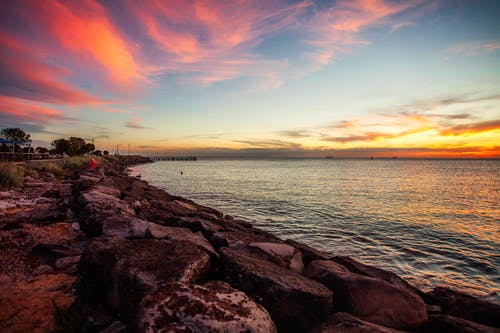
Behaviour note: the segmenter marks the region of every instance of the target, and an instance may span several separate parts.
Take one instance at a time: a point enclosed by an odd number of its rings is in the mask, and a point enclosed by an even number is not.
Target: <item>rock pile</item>
[[[78,222],[79,241],[59,249],[53,245],[34,244],[32,250],[47,259],[42,264],[55,271],[73,270],[80,278],[74,304],[68,313],[84,313],[79,323],[89,331],[125,332],[402,332],[500,332],[500,306],[478,300],[471,296],[440,287],[426,294],[390,272],[358,262],[348,257],[332,257],[306,245],[290,240],[283,240],[248,223],[183,198],[173,196],[142,181],[113,170],[108,170],[104,176],[88,171],[80,171],[71,181],[72,189],[50,189],[55,196],[71,194],[66,207]],[[60,217],[46,217],[40,213],[45,224]],[[43,205],[58,205],[52,201]],[[53,273],[41,270],[43,274]]]

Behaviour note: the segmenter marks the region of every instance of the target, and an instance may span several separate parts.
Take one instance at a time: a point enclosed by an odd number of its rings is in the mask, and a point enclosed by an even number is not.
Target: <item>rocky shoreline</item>
[[[23,191],[0,192],[0,331],[9,332],[280,332],[500,332],[500,306],[444,287],[437,287],[426,294],[393,273],[361,263],[350,257],[330,256],[306,245],[290,240],[283,240],[250,224],[184,198],[171,195],[125,173],[126,163],[140,163],[146,160],[137,159],[120,163],[103,162],[101,171],[76,170],[58,178],[48,172],[39,174],[37,179],[28,179]]]

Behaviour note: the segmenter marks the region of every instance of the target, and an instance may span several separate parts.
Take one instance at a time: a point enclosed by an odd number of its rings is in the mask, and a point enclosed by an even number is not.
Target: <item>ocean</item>
[[[165,161],[131,167],[131,175],[141,174],[144,180],[173,194],[185,197],[223,212],[252,222],[257,226],[286,239],[298,240],[333,255],[347,255],[368,264],[392,271],[424,290],[428,290],[437,285],[443,285],[474,294],[484,299],[500,303],[500,160],[414,160],[394,159],[382,160],[344,159],[200,159],[196,161]]]

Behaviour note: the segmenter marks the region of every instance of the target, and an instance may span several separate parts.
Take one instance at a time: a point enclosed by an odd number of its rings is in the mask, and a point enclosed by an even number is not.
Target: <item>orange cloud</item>
[[[129,86],[137,84],[137,81],[147,80],[141,71],[141,67],[136,61],[126,41],[110,20],[105,9],[95,0],[83,0],[75,2],[49,1],[33,1],[32,5],[40,10],[41,18],[50,29],[52,33],[59,41],[60,45],[66,49],[83,58],[88,58],[97,63],[104,69],[109,80],[120,85]]]
[[[500,130],[500,119],[486,121],[464,124],[460,124],[444,128],[439,131],[443,135],[453,135],[476,134],[489,131]]]
[[[86,92],[72,88],[69,84],[64,83],[58,80],[69,75],[68,71],[62,68],[45,64],[39,55],[35,47],[28,47],[26,42],[8,35],[0,33],[0,47],[4,50],[0,55],[0,70],[2,74],[0,81],[2,88],[2,93],[22,98],[52,103],[70,104],[93,103],[99,102],[99,99],[90,95]]]

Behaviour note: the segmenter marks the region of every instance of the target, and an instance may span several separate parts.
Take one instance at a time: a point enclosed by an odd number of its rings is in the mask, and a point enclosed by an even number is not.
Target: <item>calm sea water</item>
[[[266,159],[252,160],[208,159],[195,161],[167,161],[133,167],[132,174],[142,173],[142,178],[172,194],[183,196],[231,215],[253,221],[255,225],[285,238],[295,239],[332,254],[351,256],[365,263],[393,271],[425,290],[437,285],[451,286],[500,303],[500,161],[409,160]]]

